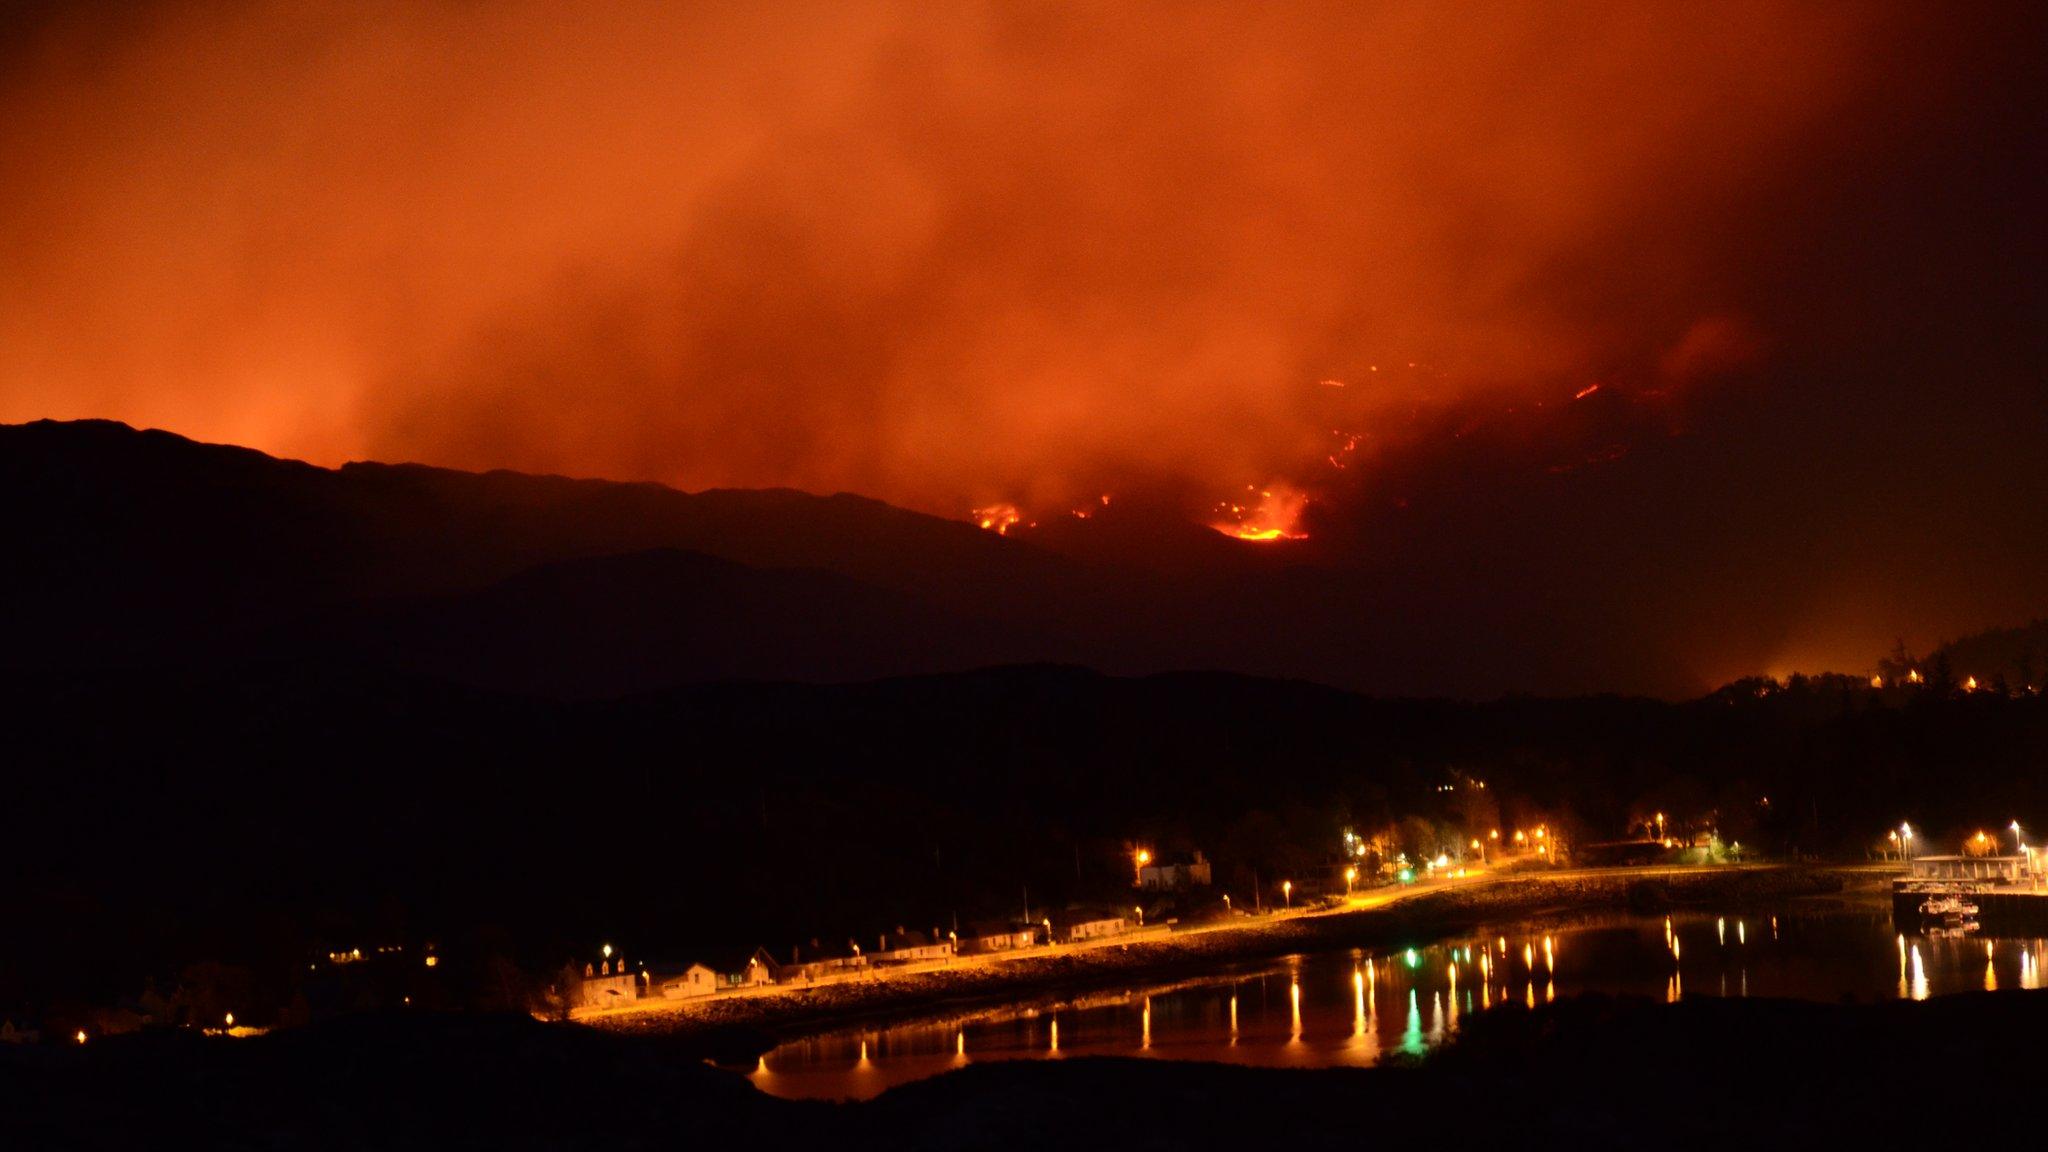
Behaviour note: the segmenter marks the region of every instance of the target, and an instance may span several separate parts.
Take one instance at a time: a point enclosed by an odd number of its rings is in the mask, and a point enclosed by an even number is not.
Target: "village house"
[[[936,930],[932,936],[899,926],[893,933],[880,934],[877,950],[870,955],[874,963],[895,964],[947,959],[953,954],[954,948],[951,938],[937,936]]]
[[[1168,890],[1210,885],[1212,881],[1212,869],[1202,852],[1198,850],[1187,856],[1176,856],[1170,860],[1164,857],[1152,860],[1138,869],[1139,887],[1151,890]]]
[[[608,958],[596,964],[584,963],[579,976],[573,968],[565,970],[563,984],[568,1006],[572,1008],[599,1008],[628,1003],[639,998],[643,984],[641,975],[628,971],[624,957],[614,961]]]
[[[748,951],[737,950],[715,954],[705,966],[717,972],[721,988],[738,988],[777,983],[779,966],[771,954],[762,946]]]
[[[1126,930],[1127,920],[1123,915],[1090,909],[1070,908],[1053,917],[1053,938],[1059,942],[1071,943],[1120,935]]]
[[[716,970],[706,964],[694,963],[681,973],[662,979],[659,985],[660,995],[665,999],[684,999],[713,993],[719,990],[721,980]]]
[[[1036,925],[992,921],[971,923],[967,931],[961,934],[958,941],[958,950],[964,954],[981,954],[1009,951],[1032,947],[1038,942],[1039,931]]]
[[[866,967],[869,958],[850,940],[843,944],[823,944],[816,937],[806,944],[792,947],[789,962],[781,965],[777,976],[778,982],[809,981],[860,971]]]

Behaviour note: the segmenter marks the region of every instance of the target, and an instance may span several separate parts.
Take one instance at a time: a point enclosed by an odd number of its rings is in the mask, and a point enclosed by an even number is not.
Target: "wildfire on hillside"
[[[993,531],[999,535],[1007,535],[1008,531],[1023,519],[1022,513],[1014,504],[1000,503],[972,510],[974,521],[981,529]]]
[[[1307,493],[1290,486],[1276,483],[1263,489],[1248,486],[1245,502],[1224,502],[1217,506],[1218,518],[1209,522],[1208,526],[1224,535],[1260,543],[1307,539],[1307,534],[1300,529],[1300,520],[1309,500]]]

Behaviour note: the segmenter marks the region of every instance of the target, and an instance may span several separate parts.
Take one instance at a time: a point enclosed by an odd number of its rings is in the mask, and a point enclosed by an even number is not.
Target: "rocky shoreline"
[[[1844,893],[1870,879],[1851,870],[1816,867],[1747,867],[1673,870],[1657,873],[1527,875],[1424,893],[1378,909],[1247,921],[1242,927],[1150,937],[1124,945],[1053,951],[994,964],[892,974],[883,979],[644,1006],[641,1010],[592,1016],[581,1023],[605,1031],[663,1036],[710,1060],[744,1064],[788,1037],[809,1032],[975,1007],[1026,996],[1088,991],[1138,980],[1161,981],[1302,952],[1348,947],[1379,948],[1417,944],[1508,918],[1610,910],[1654,912],[1707,903],[1729,906]]]

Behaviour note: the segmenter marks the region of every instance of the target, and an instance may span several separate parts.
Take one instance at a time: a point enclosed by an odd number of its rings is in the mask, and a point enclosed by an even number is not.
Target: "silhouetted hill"
[[[593,586],[565,571],[482,592],[528,567],[665,549],[685,549],[750,567],[818,569],[874,587],[871,593],[786,575],[753,580],[672,566],[674,604],[640,564],[630,600],[673,634],[687,616],[706,626],[721,614],[706,596],[746,597],[727,614],[727,634],[743,619],[767,626],[779,616],[823,625],[830,606],[851,614],[810,653],[793,625],[762,635],[760,651],[744,660],[712,658],[694,678],[717,674],[804,675],[806,669],[838,669],[849,675],[949,667],[957,660],[896,665],[884,653],[917,647],[911,639],[877,647],[867,661],[832,656],[833,634],[849,642],[945,615],[1038,614],[1066,585],[1066,563],[1017,541],[853,496],[818,497],[791,491],[680,492],[660,486],[373,464],[327,469],[102,421],[47,423],[0,427],[0,532],[10,542],[10,562],[0,569],[0,626],[12,636],[5,659],[18,665],[207,661],[275,649],[275,630],[340,606],[404,597],[411,605],[382,616],[423,627],[430,604],[456,612],[428,641],[439,644],[495,612],[507,623],[542,626],[550,613],[543,598],[562,594],[556,632],[592,608]],[[605,685],[644,688],[673,681],[673,660],[607,669]],[[954,627],[947,648],[961,652],[975,631]],[[421,661],[442,668],[474,665],[444,656]],[[659,674],[645,682],[623,674],[633,666]],[[793,658],[785,668],[765,659],[776,649]],[[699,628],[702,651],[716,647]]]

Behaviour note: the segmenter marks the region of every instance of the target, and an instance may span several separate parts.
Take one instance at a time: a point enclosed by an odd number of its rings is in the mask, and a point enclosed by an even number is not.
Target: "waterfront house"
[[[615,962],[608,958],[596,964],[585,963],[579,977],[572,969],[563,976],[569,1008],[602,1008],[628,1003],[639,998],[642,986],[641,976],[628,971],[625,960],[621,958]]]
[[[1199,886],[1208,887],[1212,882],[1212,868],[1201,851],[1197,850],[1186,856],[1160,857],[1140,867],[1138,871],[1139,887],[1150,890],[1171,890]]]
[[[1070,908],[1052,917],[1054,940],[1070,943],[1121,935],[1126,929],[1128,921],[1122,914],[1102,912],[1098,910]]]
[[[806,944],[792,947],[789,961],[778,966],[777,981],[781,983],[815,980],[860,971],[866,967],[869,958],[850,940],[842,944],[821,943],[819,939],[813,938]]]
[[[1036,925],[994,921],[971,923],[958,940],[959,951],[964,954],[982,954],[1017,950],[1033,946],[1038,941],[1038,929]]]
[[[720,987],[725,988],[748,987],[775,983],[778,978],[779,966],[771,954],[762,946],[749,950],[735,950],[714,954],[705,965],[717,973]]]
[[[931,936],[899,926],[893,933],[880,934],[877,950],[872,954],[872,961],[882,964],[905,963],[946,959],[953,954],[953,944],[950,938]]]
[[[681,973],[662,979],[659,985],[660,995],[665,999],[682,999],[711,994],[720,988],[719,974],[711,966],[701,963],[693,963]]]

